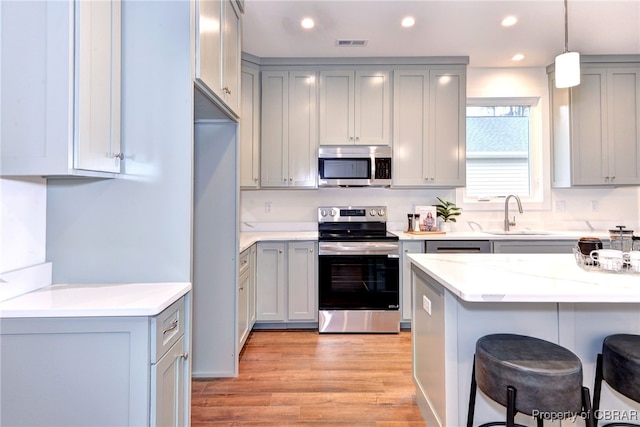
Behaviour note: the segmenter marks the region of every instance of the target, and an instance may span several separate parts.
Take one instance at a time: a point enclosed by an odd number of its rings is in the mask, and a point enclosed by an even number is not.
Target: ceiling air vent
[[[353,40],[339,39],[337,40],[336,41],[336,46],[341,47],[364,47],[368,44],[368,40]]]

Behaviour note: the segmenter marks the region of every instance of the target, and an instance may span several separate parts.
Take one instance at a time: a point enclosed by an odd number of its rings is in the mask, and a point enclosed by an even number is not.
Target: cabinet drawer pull
[[[169,327],[163,330],[163,334],[165,334],[177,328],[178,326],[178,319],[174,319]]]

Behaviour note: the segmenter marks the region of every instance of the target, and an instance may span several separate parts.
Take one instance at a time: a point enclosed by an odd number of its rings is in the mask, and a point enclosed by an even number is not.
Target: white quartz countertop
[[[152,316],[157,315],[174,302],[191,290],[191,283],[172,282],[170,283],[154,283],[71,285],[51,285],[13,298],[0,303],[0,318],[70,317],[106,317],[129,316]]]
[[[573,254],[408,254],[412,264],[429,275],[455,295],[465,301],[474,302],[591,302],[632,303],[640,302],[640,274],[616,273],[601,271],[587,271],[578,266]]]
[[[268,232],[240,232],[239,245],[240,252],[245,250],[258,241],[292,241],[296,240],[303,241],[311,241],[318,240],[318,235],[317,231],[272,231]]]
[[[400,240],[576,240],[576,242],[582,237],[597,237],[608,241],[610,235],[606,232],[574,231],[542,231],[541,234],[536,234],[530,230],[515,230],[511,233],[503,234],[499,231],[495,232],[474,231],[464,232],[450,232],[443,234],[412,234],[396,230],[390,230],[390,232],[398,236]],[[245,250],[258,241],[311,241],[319,239],[317,231],[264,231],[262,232],[241,232],[239,238],[239,246],[240,252]]]
[[[403,231],[395,231],[391,230],[392,233],[398,235],[400,240],[490,240],[494,241],[503,240],[573,240],[577,241],[583,237],[597,237],[603,240],[609,240],[609,236],[608,232],[577,231],[558,231],[514,230],[510,232],[503,232],[498,230],[494,232],[482,231],[456,232],[448,232],[444,234],[433,233],[421,234],[417,234],[407,233]]]

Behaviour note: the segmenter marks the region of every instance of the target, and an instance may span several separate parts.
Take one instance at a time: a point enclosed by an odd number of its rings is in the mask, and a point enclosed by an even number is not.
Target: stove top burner
[[[349,206],[345,207],[322,207],[318,208],[318,215],[319,221],[318,228],[320,241],[338,241],[342,240],[357,241],[395,241],[399,240],[398,236],[389,233],[386,228],[386,221],[387,219],[385,206]]]

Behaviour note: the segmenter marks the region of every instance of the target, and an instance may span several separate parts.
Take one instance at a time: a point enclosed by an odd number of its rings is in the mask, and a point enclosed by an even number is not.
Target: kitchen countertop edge
[[[576,265],[574,254],[409,254],[408,257],[413,265],[431,277],[460,299],[467,302],[542,302],[567,303],[640,303],[640,275],[585,270]]]
[[[80,284],[74,285],[58,284],[47,286],[2,302],[0,306],[0,319],[21,318],[46,318],[113,317],[120,317],[155,316],[192,290],[191,282],[165,282],[160,283],[98,284]]]
[[[261,241],[318,241],[318,231],[264,231],[262,232],[240,232],[239,241],[239,249],[240,253],[251,247],[254,244]]]

